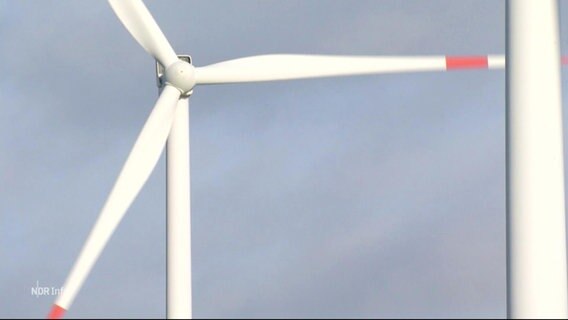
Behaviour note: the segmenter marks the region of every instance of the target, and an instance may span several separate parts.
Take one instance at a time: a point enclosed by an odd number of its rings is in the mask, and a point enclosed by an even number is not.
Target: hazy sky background
[[[484,70],[455,72],[368,76],[198,88],[191,99],[191,141],[194,317],[505,317],[505,72]],[[44,317],[56,297],[31,295],[32,286],[61,287],[134,141],[157,98],[153,59],[134,41],[115,16],[106,1],[0,1],[0,317]],[[198,67],[227,59],[267,53],[308,53],[373,55],[472,54],[502,54],[505,50],[505,1],[460,1],[145,1],[178,54],[190,54]],[[69,317],[165,317],[165,163],[163,158],[114,235],[68,313]],[[561,17],[568,17],[566,2],[561,5]],[[568,43],[568,32],[562,32],[562,43]]]

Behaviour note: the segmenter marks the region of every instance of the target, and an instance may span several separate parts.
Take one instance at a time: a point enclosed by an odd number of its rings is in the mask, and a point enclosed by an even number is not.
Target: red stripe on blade
[[[568,65],[568,56],[562,56],[561,59],[561,63],[564,65]]]
[[[463,69],[488,68],[488,60],[487,56],[446,56],[446,69],[448,70]]]
[[[61,319],[63,316],[66,310],[63,308],[55,304],[54,304],[48,316],[48,319]]]

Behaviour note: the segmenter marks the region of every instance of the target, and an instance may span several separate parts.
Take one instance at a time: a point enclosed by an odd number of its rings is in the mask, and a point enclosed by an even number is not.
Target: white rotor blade
[[[149,177],[160,157],[172,125],[176,108],[180,94],[179,90],[167,85],[163,90],[156,104],[137,139],[99,216],[97,221],[88,238],[65,283],[64,288],[53,307],[50,318],[60,318],[64,311],[68,309],[103,249],[129,207]]]
[[[276,55],[262,55],[236,59],[196,68],[196,78],[197,84],[215,84],[249,82],[299,79],[307,78],[370,74],[461,69],[488,68],[504,68],[505,64],[504,56],[410,56],[406,57],[396,56],[336,56],[280,54]]]
[[[178,60],[178,58],[168,41],[146,7],[141,0],[109,0],[110,5],[119,19],[140,45],[166,68],[172,63]]]

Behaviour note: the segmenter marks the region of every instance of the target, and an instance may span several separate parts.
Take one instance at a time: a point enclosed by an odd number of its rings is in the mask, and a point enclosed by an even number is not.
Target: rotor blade
[[[167,85],[163,90],[156,104],[137,139],[99,216],[97,221],[81,251],[50,314],[50,317],[59,318],[68,309],[103,249],[129,207],[149,177],[160,157],[172,125],[176,108],[180,94],[179,90]]]
[[[142,47],[166,68],[172,63],[178,60],[178,58],[171,46],[146,7],[141,0],[109,0],[109,3],[121,22]]]
[[[236,59],[196,68],[196,78],[197,84],[216,84],[283,80],[323,77],[355,75],[406,72],[484,68],[504,68],[505,64],[504,56],[384,56],[337,56],[280,54],[278,55],[262,55]]]

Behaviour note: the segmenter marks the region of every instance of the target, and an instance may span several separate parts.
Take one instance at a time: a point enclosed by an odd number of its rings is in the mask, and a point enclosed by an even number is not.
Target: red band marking
[[[461,69],[475,69],[479,68],[481,69],[488,68],[488,60],[487,56],[446,56],[446,70]]]
[[[562,56],[561,59],[561,64],[564,65],[568,65],[568,56]]]
[[[66,311],[65,309],[55,304],[54,304],[48,316],[48,319],[61,319]]]

